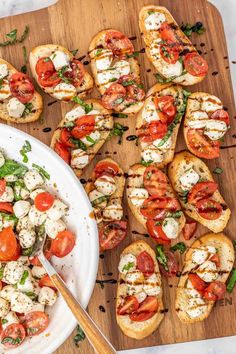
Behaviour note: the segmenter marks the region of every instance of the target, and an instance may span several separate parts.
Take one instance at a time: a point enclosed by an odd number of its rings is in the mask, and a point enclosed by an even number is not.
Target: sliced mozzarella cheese
[[[128,283],[143,283],[145,278],[144,277],[143,273],[141,271],[137,270],[132,270],[134,271],[130,271],[126,273],[125,280]]]
[[[195,318],[199,317],[206,311],[207,307],[207,306],[204,301],[201,297],[193,297],[195,298],[190,298],[188,302],[188,307],[186,311],[190,318]]]
[[[4,299],[0,297],[0,316],[1,318],[6,316],[9,312],[10,310],[10,306],[9,302]]]
[[[70,111],[66,113],[65,118],[66,121],[70,121],[72,122],[81,116],[85,115],[85,111],[83,107],[81,106],[79,106]]]
[[[106,206],[106,207],[103,211],[103,219],[106,221],[117,220],[121,220],[123,216],[123,209],[121,205],[119,204],[111,204],[113,205]]]
[[[201,297],[201,294],[196,290],[194,288],[190,280],[188,280],[187,283],[185,290],[185,294],[186,293],[188,297],[192,298]]]
[[[52,288],[48,287],[42,287],[40,290],[38,297],[38,302],[43,305],[52,306],[56,301],[57,297],[56,293]]]
[[[45,225],[45,229],[46,233],[50,238],[55,239],[59,232],[64,231],[66,228],[66,224],[60,219],[56,221],[54,221],[48,218],[46,221]]]
[[[56,70],[60,70],[63,67],[68,66],[69,62],[70,59],[68,55],[62,51],[58,50],[56,50],[50,57],[50,58],[52,61]]]
[[[33,308],[32,306],[31,310],[30,310],[25,313],[34,312],[39,312],[37,311],[44,312],[45,310],[45,305],[41,304],[37,302],[33,301]]]
[[[156,60],[160,59],[161,55],[160,54],[160,48],[161,40],[159,37],[158,39],[154,39],[151,44],[150,47],[150,54],[153,59]]]
[[[144,284],[143,289],[148,296],[157,296],[160,292],[161,290],[160,285],[158,281],[157,275],[154,272],[152,275],[147,278]]]
[[[124,75],[128,75],[130,72],[130,66],[129,62],[124,60],[119,60],[121,61],[116,62],[113,67],[104,71],[98,73],[97,76],[98,82],[99,84],[103,84],[112,83],[111,81],[115,79],[117,80],[118,79],[122,76]]]
[[[188,126],[191,128],[197,129],[204,128],[206,124],[207,120],[209,120],[208,115],[205,111],[193,111],[188,118]]]
[[[185,172],[179,179],[181,187],[184,191],[187,190],[191,190],[192,187],[198,182],[200,177],[196,171],[192,168],[191,168]]]
[[[20,323],[20,322],[15,312],[10,311],[6,316],[2,318],[2,326],[3,330],[8,326],[12,324],[15,324]]]
[[[204,263],[207,259],[209,255],[209,254],[206,248],[205,247],[201,247],[203,248],[196,249],[193,251],[192,256],[192,261],[197,264],[200,265]]]
[[[22,117],[23,113],[25,109],[25,105],[20,102],[16,97],[14,97],[10,99],[7,105],[7,110],[10,116],[15,118],[19,118]]]
[[[12,202],[14,199],[14,193],[12,188],[8,186],[7,185],[3,194],[2,194],[0,198],[0,202]]]
[[[128,274],[126,273],[131,272],[135,270],[136,269],[137,261],[136,257],[133,254],[129,253],[121,257],[118,268],[119,272],[123,274]]]
[[[99,111],[93,111],[97,113],[92,113],[91,111],[91,114],[96,114],[95,121],[95,128],[97,129],[101,129],[102,131],[102,129],[106,130],[111,129],[111,126],[110,117],[101,115]]]
[[[107,199],[105,197],[104,199],[104,194],[95,189],[93,190],[89,193],[89,198],[92,204],[96,205],[97,207],[99,204],[100,209],[102,207],[105,207],[107,203]]]
[[[105,70],[109,68],[112,62],[113,58],[113,53],[111,50],[107,49],[103,49],[100,51],[99,49],[99,53],[97,56],[96,53],[98,52],[96,49],[94,52],[94,57],[97,70],[100,71]]]
[[[113,70],[114,69],[109,70],[108,68],[108,70],[100,72],[97,73],[97,78],[99,85],[111,84],[113,80],[114,81],[118,79],[118,75],[115,69]]]
[[[74,149],[76,150],[72,150],[71,155],[71,167],[77,169],[81,169],[85,167],[89,162],[89,156],[86,152],[81,149]]]
[[[181,62],[179,61],[178,61],[174,64],[170,64],[165,61],[163,60],[165,59],[161,59],[162,61],[162,75],[163,75],[168,78],[177,76],[177,77],[181,75],[183,70],[183,66]]]
[[[26,172],[23,179],[27,189],[31,191],[43,185],[44,184],[44,180],[40,173],[36,170],[30,170]]]
[[[156,146],[150,145],[148,147],[143,150],[141,154],[144,161],[147,162],[151,162],[158,163],[162,162],[164,158],[164,154],[163,151],[157,150]]]
[[[11,310],[15,312],[22,313],[28,312],[28,311],[32,310],[33,304],[33,302],[27,295],[16,291],[17,292],[14,292],[11,298]]]
[[[34,225],[35,226],[39,226],[43,224],[46,221],[47,215],[45,212],[40,212],[34,205],[32,206],[31,207],[28,215],[29,217],[30,223]]]
[[[8,70],[7,64],[0,64],[0,79],[2,79],[7,76],[9,71]]]
[[[55,86],[53,91],[53,95],[56,99],[61,100],[67,101],[71,100],[75,95],[76,97],[76,87],[71,84],[67,84],[69,83],[62,82]]]
[[[56,221],[63,217],[66,213],[68,210],[68,206],[60,200],[59,199],[55,199],[53,203],[53,204],[50,209],[48,209],[46,213],[47,213],[48,218],[54,221]]]
[[[0,86],[0,101],[2,101],[10,97],[11,96],[11,92],[10,88],[9,83],[7,80],[3,80],[3,81]],[[15,116],[9,113],[9,115],[14,117]],[[7,104],[8,113],[9,112],[10,108],[8,110],[8,106]],[[12,112],[13,111],[16,111],[12,109],[14,108],[11,108]],[[11,106],[11,107],[14,107],[13,103]],[[24,108],[25,110],[25,107],[23,104]],[[10,102],[12,99],[9,101]],[[20,115],[19,118],[21,115],[20,113]]]
[[[124,60],[119,60],[121,61],[116,62],[114,66],[117,69],[115,70],[117,75],[118,75],[118,78],[122,76],[127,75],[130,73],[130,63],[128,61]]]
[[[145,105],[142,111],[142,118],[145,122],[150,123],[153,121],[155,121],[159,120],[159,118],[156,107],[152,99],[149,99],[147,103]]]
[[[130,295],[135,295],[141,293],[143,289],[143,284],[133,284],[129,283],[131,284],[127,284],[127,294]]]
[[[22,248],[28,248],[34,245],[34,244],[36,240],[36,234],[34,230],[26,230],[24,229],[20,231],[18,237],[19,235],[19,241]]]
[[[86,146],[92,146],[97,142],[100,140],[101,135],[99,131],[95,130],[95,131],[84,137],[80,139]]]
[[[171,135],[168,139],[168,140],[165,141],[164,144],[163,143],[160,147],[159,144],[161,143],[162,139],[157,139],[152,142],[153,145],[157,148],[161,150],[167,150],[171,148],[173,140],[172,136]]]
[[[112,195],[116,190],[116,183],[114,178],[110,176],[103,175],[96,179],[95,183],[94,183],[98,191],[105,195]]]
[[[7,175],[9,176],[5,176],[4,178],[6,182],[13,182],[17,181],[18,177],[14,175]]]
[[[197,99],[192,99],[188,101],[190,102],[189,106],[190,114],[191,114],[195,111],[199,111],[201,107],[201,101]],[[181,76],[182,77],[185,75]]]
[[[94,207],[93,210],[95,218],[97,223],[101,223],[103,221],[102,212],[101,208],[97,207],[99,208]]]
[[[41,188],[39,188],[35,190],[30,193],[30,197],[34,202],[34,200],[38,194],[46,192],[45,191],[45,190]]]
[[[13,207],[14,213],[17,218],[22,218],[27,215],[29,211],[31,206],[29,202],[27,201],[23,201],[22,200],[15,202],[15,203]]]
[[[22,277],[24,271],[24,267],[23,264],[17,261],[9,261],[11,262],[7,262],[5,268],[4,267],[3,278],[3,279],[5,283],[13,285],[19,282]]]
[[[222,138],[226,132],[228,128],[226,123],[223,121],[211,119],[206,122],[204,133],[206,135],[213,141],[218,140]]]
[[[28,216],[26,216],[18,220],[17,227],[16,225],[16,230],[19,234],[20,230],[24,229],[29,230],[34,229],[34,225],[31,222]]]
[[[132,189],[129,193],[129,197],[132,204],[138,207],[141,207],[144,201],[144,200],[148,198],[148,191],[144,188],[132,188]]]
[[[166,218],[165,218],[162,225],[162,229],[166,235],[169,239],[175,239],[178,235],[179,229],[179,225],[177,221],[173,218],[172,217],[168,217]]]
[[[218,273],[216,265],[214,262],[207,260],[209,261],[206,261],[202,264],[201,264],[197,270],[197,272],[198,276],[206,282],[211,282],[217,279],[218,275]]]
[[[213,112],[219,109],[222,109],[223,107],[221,100],[215,96],[211,95],[207,95],[207,96],[202,97],[201,109],[209,113]]]
[[[2,153],[1,151],[0,153],[0,167],[2,167],[5,163],[5,159],[3,154]]]
[[[5,286],[4,286],[2,290],[0,292],[0,297],[8,301],[9,303],[11,300],[12,294],[17,291],[13,285],[7,285]]]
[[[44,268],[40,266],[33,266],[33,267],[31,271],[33,277],[37,279],[41,279],[43,276],[47,275],[47,274]]]
[[[139,303],[143,302],[146,298],[147,296],[147,294],[143,291],[139,292],[141,293],[136,293],[135,296]]]
[[[145,27],[148,31],[151,30],[158,30],[160,27],[162,23],[166,21],[166,18],[164,14],[159,12],[152,12],[147,18],[146,16],[145,23]]]
[[[189,86],[190,85],[196,84],[196,76],[194,76],[189,73],[186,73],[178,77],[173,80],[176,83],[180,83],[187,82]],[[200,106],[199,104],[199,108],[196,109],[200,109]]]

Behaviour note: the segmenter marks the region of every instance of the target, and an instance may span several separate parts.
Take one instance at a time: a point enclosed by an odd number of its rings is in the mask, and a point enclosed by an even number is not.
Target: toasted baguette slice
[[[81,168],[73,168],[75,174],[79,177],[87,166],[92,160],[108,138],[113,127],[113,118],[110,112],[104,108],[101,104],[99,100],[95,99],[91,99],[84,101],[84,104],[93,105],[93,110],[87,114],[95,114],[98,117],[104,117],[104,124],[101,128],[95,129],[99,131],[100,135],[100,139],[93,145],[87,147],[86,153],[89,157],[89,162],[85,167]],[[66,126],[64,125],[69,122],[73,122],[73,120],[67,118],[67,114],[70,112],[67,112],[64,119],[60,122],[58,127],[54,133],[52,137],[51,144],[50,143],[51,148],[55,150],[56,143],[60,140],[61,128]],[[78,107],[83,107],[79,105],[75,105],[72,111]],[[80,116],[85,115],[86,113],[81,112]],[[95,112],[99,110],[99,114]],[[74,120],[77,118],[75,116]]]
[[[130,209],[137,220],[140,223],[147,229],[146,225],[147,219],[140,211],[140,206],[135,205],[132,201],[131,195],[133,188],[144,188],[144,185],[143,178],[146,168],[146,167],[140,164],[136,164],[132,166],[131,166],[128,172],[127,186],[126,189],[128,204]],[[167,178],[167,187],[166,196],[169,197],[176,198],[175,192],[174,191],[172,187]],[[182,214],[177,220],[179,225],[178,232],[179,234],[183,228],[185,224],[185,217],[183,213]]]
[[[178,103],[177,109],[182,108],[183,113],[179,114],[177,110],[177,112],[174,119],[172,123],[168,125],[168,129],[166,135],[161,139],[159,139],[153,142],[147,143],[146,142],[142,143],[139,138],[139,144],[141,148],[142,152],[142,157],[145,161],[152,160],[159,169],[163,167],[173,160],[175,148],[176,145],[178,132],[184,112],[186,104],[186,99],[183,93],[183,89],[179,85],[175,85],[171,84],[156,84],[148,91],[146,100],[143,107],[138,114],[137,117],[136,130],[140,129],[144,125],[150,123],[145,120],[145,117],[153,116],[152,110],[155,110],[158,120],[158,110],[155,106],[154,102],[154,98],[168,95],[173,96]],[[160,144],[160,147],[157,145]]]
[[[106,90],[110,85],[118,80],[114,80],[111,76],[112,82],[107,81],[101,84],[99,83],[98,74],[104,72],[111,72],[111,75],[112,76],[113,69],[109,71],[108,69],[98,71],[96,61],[102,58],[106,57],[106,52],[107,54],[109,50],[108,58],[110,55],[111,62],[110,67],[112,68],[113,65],[117,65],[117,59],[113,64],[113,60],[116,59],[111,51],[107,48],[106,44],[105,39],[107,32],[112,31],[118,32],[114,29],[107,29],[101,31],[94,36],[89,46],[89,53],[91,60],[91,65],[93,76],[95,80],[96,87],[103,96]],[[140,73],[139,64],[137,58],[133,57],[126,57],[121,60],[124,60],[129,64],[130,68],[130,74],[132,74],[134,80],[140,85]],[[139,111],[143,105],[143,100],[136,103],[118,110],[117,111],[127,114],[131,114]],[[127,74],[122,72],[121,72],[120,76]]]
[[[184,172],[192,167],[194,170],[200,176],[200,180],[207,181],[214,181],[213,177],[210,171],[205,163],[200,159],[196,157],[190,153],[186,151],[181,152],[176,154],[173,161],[170,164],[168,168],[168,175],[171,183],[174,189],[178,195],[183,208],[187,215],[200,223],[205,226],[212,231],[216,233],[222,231],[226,226],[230,217],[231,212],[223,198],[218,190],[216,190],[212,197],[215,201],[223,205],[223,210],[221,216],[216,220],[208,220],[200,216],[197,211],[196,207],[186,201],[183,197],[183,191],[181,187],[179,179],[183,174]]]
[[[192,153],[201,158],[210,159],[219,157],[220,153],[220,147],[221,139],[229,128],[229,122],[220,120],[218,121],[220,126],[215,125],[210,129],[210,133],[213,134],[214,140],[211,140],[207,135],[199,133],[199,129],[206,129],[206,133],[209,134],[209,130],[206,126],[210,121],[214,122],[215,116],[211,117],[213,113],[219,110],[223,110],[223,105],[220,99],[217,97],[204,92],[195,92],[188,97],[187,106],[184,123],[184,136],[186,144],[188,148]],[[203,139],[209,143],[208,149],[200,148],[201,143],[198,140],[197,135],[200,134],[199,140],[201,140],[203,135]],[[196,139],[196,148],[191,144],[189,140],[189,132],[191,135],[193,140]],[[225,110],[225,116],[229,119],[228,114]],[[216,146],[216,142],[220,143]]]
[[[189,85],[193,85],[202,81],[206,74],[201,76],[194,76],[186,71],[185,67],[181,67],[179,60],[174,64],[170,64],[161,57],[160,50],[160,41],[161,41],[159,28],[160,30],[161,23],[166,22],[171,25],[177,38],[178,43],[179,43],[183,46],[182,55],[180,50],[180,56],[183,60],[186,53],[191,52],[197,53],[195,48],[189,39],[182,31],[175,20],[170,13],[165,7],[152,5],[142,7],[140,11],[139,16],[139,27],[146,45],[146,53],[150,61],[154,66],[159,74],[162,78],[167,79],[185,86]],[[145,21],[150,22],[155,22],[153,18],[150,21],[151,16],[153,17],[155,13],[159,13],[157,14],[159,24],[156,23],[152,30],[146,29]],[[205,64],[207,72],[208,67],[203,58],[202,59]]]
[[[189,301],[189,296],[186,289],[187,286],[188,274],[195,270],[197,264],[192,261],[192,255],[194,250],[201,247],[206,246],[212,246],[216,248],[220,259],[219,275],[216,280],[225,283],[233,267],[235,256],[234,248],[231,240],[222,233],[214,234],[215,233],[210,233],[201,237],[194,242],[193,243],[186,253],[181,277],[180,277],[176,293],[176,297],[175,308],[178,316],[181,322],[188,323],[194,323],[206,319],[209,315],[214,305],[215,301],[211,301],[204,299],[206,306],[204,306],[204,311],[194,318],[190,317],[186,311],[188,307]]]
[[[127,295],[127,287],[124,282],[124,277],[120,272],[119,276],[119,280],[117,290],[116,313],[116,317],[118,325],[126,336],[136,339],[142,339],[150,335],[157,329],[161,322],[164,317],[163,308],[161,277],[155,253],[149,245],[145,241],[140,240],[132,243],[121,252],[121,257],[127,254],[132,254],[137,257],[141,252],[145,251],[152,257],[155,267],[155,272],[160,283],[160,292],[157,296],[159,307],[157,312],[154,316],[149,319],[145,321],[139,322],[131,321],[128,315],[121,315],[117,314],[117,310],[122,302],[122,301]]]
[[[40,84],[38,76],[36,72],[36,65],[39,59],[43,57],[47,58],[51,55],[56,51],[63,51],[71,61],[74,57],[72,53],[61,45],[47,44],[38,46],[31,50],[29,57],[29,60],[32,73],[36,81],[41,88],[48,94],[57,99],[54,93],[54,87],[44,87]],[[82,81],[81,85],[76,87],[76,96],[82,99],[85,98],[88,93],[92,90],[93,86],[93,79],[91,75],[85,70],[83,82]],[[64,98],[59,99],[66,102],[72,98],[68,96],[68,92],[66,90],[64,93]]]
[[[32,104],[32,108],[29,112],[18,118],[17,118],[10,116],[7,107],[8,102],[14,97],[11,95],[8,97],[4,99],[0,99],[0,119],[1,119],[8,122],[15,123],[27,123],[32,122],[38,120],[43,110],[43,100],[41,95],[36,91],[34,91],[34,93],[33,97],[30,102],[27,102]],[[7,83],[11,75],[16,73],[18,72],[15,67],[14,67],[8,62],[0,58],[0,65],[4,64],[7,65],[8,73],[8,75],[3,79],[3,83],[5,82]],[[1,94],[1,90],[4,90],[2,91],[5,95],[6,93],[6,89],[5,87],[0,85],[0,96]],[[10,88],[7,88],[7,92],[10,91]]]

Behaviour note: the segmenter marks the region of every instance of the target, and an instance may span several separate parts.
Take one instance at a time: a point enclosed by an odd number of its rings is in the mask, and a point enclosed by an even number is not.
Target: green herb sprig
[[[76,335],[74,337],[74,342],[76,346],[79,346],[79,343],[83,341],[86,337],[85,334],[79,325],[77,325],[76,331]]]
[[[85,113],[87,114],[93,110],[93,105],[92,103],[90,104],[85,103],[84,101],[79,98],[80,97],[74,96],[76,97],[73,97],[72,101],[73,101],[81,106],[85,109]]]
[[[203,25],[202,22],[197,22],[193,25],[186,23],[187,24],[182,23],[181,28],[181,29],[185,34],[188,38],[189,37],[193,34],[191,33],[195,33],[199,35],[203,34],[206,30]]]
[[[113,128],[110,133],[110,136],[117,136],[119,137],[118,144],[121,144],[122,142],[122,138],[124,133],[129,129],[128,127],[123,125],[119,123],[115,123]]]
[[[169,271],[168,264],[168,260],[164,252],[164,250],[163,245],[157,245],[156,249],[156,253],[157,253],[156,257],[159,263],[163,266],[164,270],[168,272]]]
[[[178,250],[182,255],[186,250],[187,247],[186,246],[184,243],[185,242],[180,242],[176,244],[171,247],[170,248],[171,251],[174,252]]]
[[[7,38],[7,40],[3,42],[0,43],[0,47],[5,47],[11,45],[13,45],[17,43],[23,43],[27,36],[28,36],[29,30],[29,26],[26,25],[24,31],[20,37],[21,38],[17,38],[18,33],[17,29],[15,29],[5,35]]]
[[[228,292],[232,293],[233,290],[236,283],[236,268],[233,268],[233,269],[229,278],[228,283],[227,281],[227,286],[226,288]]]
[[[28,158],[27,153],[32,151],[31,145],[29,141],[27,140],[26,140],[20,151],[21,156],[22,154],[23,160],[21,160],[25,163],[29,162],[28,161]]]
[[[50,175],[45,169],[38,165],[34,163],[33,162],[32,167],[33,167],[38,170],[39,173],[48,180],[50,180]]]

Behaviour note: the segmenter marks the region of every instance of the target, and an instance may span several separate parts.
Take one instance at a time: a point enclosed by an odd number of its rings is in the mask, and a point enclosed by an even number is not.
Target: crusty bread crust
[[[94,36],[89,46],[89,53],[91,60],[91,67],[96,86],[98,90],[102,95],[105,93],[106,89],[105,87],[99,84],[98,79],[97,73],[96,62],[94,59],[93,51],[100,45],[104,46],[105,48],[105,36],[108,31],[117,31],[114,29],[107,29],[101,31]],[[140,74],[139,64],[137,58],[133,57],[131,58],[126,58],[125,60],[129,62],[131,70],[132,75],[133,74],[134,78],[139,84],[141,83]],[[122,113],[128,114],[132,114],[137,112],[141,109],[143,105],[143,101],[141,101],[136,104],[129,107],[122,111]]]
[[[35,90],[32,100],[30,101],[33,105],[34,109],[33,112],[30,113],[23,117],[18,118],[10,117],[7,109],[7,105],[9,101],[12,97],[11,96],[3,101],[0,101],[0,119],[1,119],[8,122],[15,123],[27,123],[35,121],[39,119],[41,114],[43,110],[43,100],[41,95],[36,91]],[[8,62],[0,58],[0,64],[6,64],[11,74],[18,72],[14,66],[13,66]]]
[[[143,176],[146,169],[146,167],[140,164],[136,164],[132,166],[131,166],[128,172],[128,176],[126,190],[128,203],[129,207],[137,221],[143,225],[146,229],[146,223],[147,219],[141,214],[140,209],[140,208],[134,205],[131,200],[129,195],[133,187],[143,187]],[[170,183],[168,183],[167,186],[167,192],[168,196],[177,198],[173,189]],[[180,234],[185,224],[185,218],[184,214],[180,217],[179,222],[179,232]],[[136,175],[136,178],[131,177]]]
[[[233,245],[230,239],[222,233],[214,234],[215,233],[210,233],[201,237],[195,241],[193,243],[186,253],[185,258],[183,269],[182,271],[183,275],[180,277],[176,293],[175,309],[180,320],[185,323],[194,323],[206,319],[209,315],[214,305],[215,301],[207,301],[207,305],[206,310],[202,315],[196,318],[190,318],[185,310],[187,307],[188,299],[184,289],[186,282],[188,278],[188,273],[197,265],[192,262],[192,254],[195,248],[199,248],[202,246],[214,246],[218,251],[220,258],[220,270],[224,272],[220,273],[218,280],[225,283],[233,267],[234,262],[235,258],[234,249]]]
[[[113,126],[113,118],[110,111],[109,111],[102,106],[99,100],[95,99],[89,99],[85,101],[83,101],[87,104],[93,104],[93,108],[101,112],[101,114],[106,115],[106,117],[109,122],[109,129],[101,131],[100,132],[101,136],[99,141],[94,145],[87,148],[87,152],[89,156],[89,162],[91,162],[108,138],[111,130],[112,130]],[[59,140],[60,136],[60,127],[63,127],[66,121],[65,117],[59,124],[58,127],[53,134],[50,145],[53,150],[55,147],[56,142]],[[73,169],[75,173],[78,177],[81,176],[81,175],[88,165],[85,168],[81,169]],[[74,105],[73,109],[79,106],[80,105]]]
[[[172,23],[177,26],[176,32],[178,36],[185,44],[189,48],[191,52],[196,51],[196,49],[191,42],[188,37],[184,34],[171,14],[165,7],[153,5],[149,5],[141,8],[139,15],[139,23],[140,31],[143,35],[144,40],[146,45],[146,53],[149,60],[153,64],[157,71],[162,77],[166,77],[163,72],[162,67],[162,60],[159,58],[154,60],[150,52],[150,46],[153,40],[157,38],[155,31],[147,32],[145,25],[145,20],[148,15],[148,11],[152,10],[157,11],[164,14],[166,18],[168,23]],[[181,77],[173,80],[173,82],[178,83],[185,86],[189,85],[193,85],[202,81],[205,76],[194,76],[188,73],[184,77],[184,81],[181,81]]]
[[[157,297],[158,298],[159,306],[158,312],[151,318],[145,321],[141,322],[134,322],[130,320],[129,316],[124,316],[118,315],[116,310],[116,317],[118,325],[126,336],[136,339],[142,339],[150,335],[157,329],[161,322],[164,317],[163,309],[164,309],[162,297],[162,286],[161,291]],[[143,251],[146,251],[152,258],[154,262],[155,266],[155,272],[160,280],[161,282],[161,278],[158,264],[157,262],[155,253],[149,245],[145,241],[140,240],[132,243],[121,252],[121,257],[126,254],[130,253],[136,256]],[[126,293],[125,284],[118,283],[117,292],[117,296],[116,309],[118,308],[121,302],[122,298]],[[121,279],[121,273],[119,276],[119,283]]]
[[[36,47],[31,50],[29,57],[30,69],[31,67],[32,74],[37,83],[41,88],[44,92],[54,97],[53,95],[53,91],[54,91],[52,87],[42,87],[39,82],[38,80],[38,76],[36,72],[36,65],[39,58],[42,57],[46,56],[47,57],[51,55],[54,51],[59,50],[65,52],[71,60],[73,59],[73,55],[69,50],[64,47],[60,45],[50,44],[44,44],[46,45],[41,45]],[[93,87],[93,79],[91,75],[86,71],[85,70],[84,80],[80,86],[76,87],[77,92],[77,96],[82,99],[86,97],[91,91]],[[69,101],[64,101],[67,102]]]
[[[190,166],[194,165],[194,168],[201,178],[207,181],[214,181],[213,177],[210,171],[205,163],[200,159],[193,155],[187,151],[183,151],[176,154],[173,160],[168,167],[168,175],[171,183],[174,189],[177,193],[181,193],[179,179],[183,173],[184,166],[188,165]],[[205,226],[212,231],[216,233],[222,231],[226,226],[230,217],[231,212],[228,207],[224,210],[218,220],[209,220],[205,219],[198,214],[195,207],[188,203],[185,203],[180,197],[179,199],[181,204],[185,211],[187,215],[200,223]],[[218,190],[214,194],[214,200],[222,204],[226,205],[226,203]]]

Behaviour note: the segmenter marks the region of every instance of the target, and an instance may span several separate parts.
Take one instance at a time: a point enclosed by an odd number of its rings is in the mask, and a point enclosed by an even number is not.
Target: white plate
[[[82,186],[70,168],[65,164],[61,158],[48,147],[33,137],[7,125],[0,124],[0,148],[5,153],[7,157],[14,159],[19,162],[22,162],[22,157],[19,152],[26,139],[30,142],[33,151],[27,154],[29,159],[27,166],[30,168],[33,162],[45,168],[51,177],[48,183],[49,188],[62,198],[70,207],[66,222],[70,230],[74,232],[77,238],[76,245],[71,253],[67,256],[61,259],[53,257],[52,262],[60,273],[74,294],[81,302],[84,307],[87,306],[93,290],[97,273],[99,252],[98,241],[97,226],[95,220],[89,216],[92,210],[86,194]],[[46,331],[40,335],[28,339],[18,348],[8,350],[1,348],[0,353],[23,354],[50,354],[56,350],[67,338],[75,327],[77,323],[75,319],[60,296],[55,305],[48,311],[50,318],[50,324]]]

